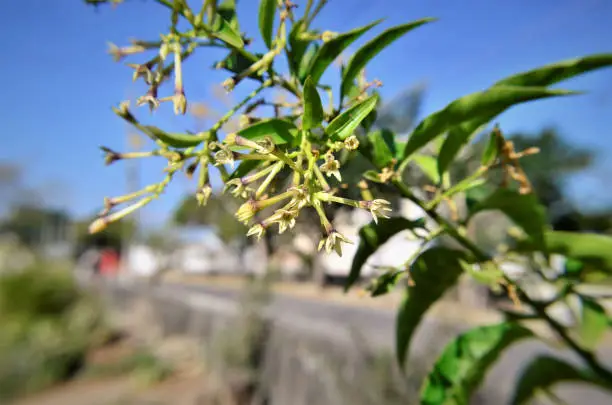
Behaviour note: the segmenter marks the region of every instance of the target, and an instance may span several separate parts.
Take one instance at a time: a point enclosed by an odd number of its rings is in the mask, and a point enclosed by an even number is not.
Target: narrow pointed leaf
[[[508,77],[497,82],[494,86],[503,85],[530,86],[548,86],[560,82],[596,69],[612,66],[612,53],[596,54],[585,57],[566,60],[544,66]]]
[[[310,65],[313,59],[319,50],[321,46],[315,42],[308,47],[303,55],[297,71],[298,77],[301,83],[304,82]]]
[[[433,247],[420,255],[410,267],[410,273],[415,285],[407,287],[405,299],[398,310],[396,328],[396,354],[400,367],[403,368],[408,356],[412,337],[422,318],[430,307],[434,303],[450,288],[455,285],[462,272],[460,261],[464,256],[462,252],[443,247]]]
[[[579,329],[579,334],[582,345],[589,350],[594,350],[603,337],[608,327],[608,318],[604,309],[600,304],[593,300],[585,297],[581,297],[582,314]]]
[[[537,197],[533,194],[520,194],[516,191],[508,189],[499,188],[473,208],[470,213],[470,217],[478,212],[488,210],[498,210],[502,212],[507,216],[518,226],[522,228],[529,237],[533,240],[537,247],[544,249],[546,245],[544,237],[544,233],[546,225],[546,215],[544,207],[539,204]]]
[[[375,57],[385,48],[410,31],[422,25],[436,20],[433,18],[426,18],[396,26],[386,30],[375,38],[367,43],[355,53],[348,63],[342,75],[341,94],[341,99],[346,96],[359,72],[365,67],[367,63]]]
[[[549,389],[554,385],[562,382],[585,383],[594,384],[609,391],[611,388],[610,384],[602,381],[597,378],[588,370],[579,369],[563,360],[548,356],[541,356],[536,358],[524,368],[514,390],[514,397],[510,403],[513,405],[522,405],[530,403],[539,391]]]
[[[347,32],[339,35],[335,38],[323,44],[310,64],[308,71],[308,75],[312,76],[313,82],[318,83],[322,75],[329,66],[342,52],[356,40],[367,31],[382,21],[381,19],[368,25]]]
[[[306,26],[303,20],[298,20],[293,24],[290,32],[288,38],[289,49],[288,50],[288,61],[289,67],[292,73],[300,78],[302,84],[306,76],[308,65],[310,64],[304,64],[304,55],[308,47],[313,41],[300,38],[300,34],[304,32]],[[300,67],[303,66],[304,76],[299,75]],[[312,59],[313,55],[309,58]]]
[[[449,130],[447,135],[441,145],[438,156],[437,165],[438,174],[442,175],[446,172],[463,147],[478,134],[482,131],[487,123],[494,118],[496,114],[490,114],[492,115],[479,117],[473,120],[465,122],[462,124]]]
[[[432,114],[423,120],[411,134],[404,150],[404,159],[439,136],[459,125],[469,122],[471,128],[476,129],[504,111],[513,105],[538,99],[550,97],[571,95],[577,93],[563,90],[553,90],[545,88],[533,87],[503,86],[498,86],[465,96],[454,101],[441,110]]]
[[[426,155],[413,155],[413,161],[426,176],[436,185],[440,183],[440,177],[438,173],[436,162],[436,158]]]
[[[244,48],[244,43],[239,31],[234,28],[230,23],[218,14],[216,17],[212,27],[213,35],[217,38],[235,48]]]
[[[302,126],[305,131],[319,126],[324,118],[324,111],[318,91],[309,76],[305,81],[303,89],[303,103],[304,109]]]
[[[173,147],[180,148],[185,148],[197,146],[203,142],[203,138],[199,136],[187,134],[166,132],[156,127],[152,126],[145,126],[146,130],[154,136],[166,144]]]
[[[264,42],[269,49],[273,48],[272,47],[273,30],[276,11],[277,4],[277,0],[260,0],[259,15],[259,28]]]
[[[217,7],[217,12],[223,19],[227,21],[234,30],[239,33],[240,29],[236,11],[236,0],[223,0]]]
[[[519,340],[533,336],[530,330],[517,324],[511,323],[502,323],[473,329],[456,337],[444,350],[426,379],[421,390],[420,401],[421,405],[457,405],[469,404],[472,394],[481,383],[488,369],[497,359],[503,350]]]
[[[251,140],[259,140],[269,135],[275,144],[279,144],[292,143],[295,138],[297,127],[292,123],[288,121],[274,118],[271,119],[263,120],[256,123],[239,131],[238,130],[238,135]]]
[[[246,175],[257,168],[265,162],[261,160],[243,160],[235,170],[230,174],[230,179],[240,178]]]
[[[593,233],[582,233],[562,231],[549,231],[545,233],[546,246],[548,250],[553,253],[558,253],[571,258],[587,263],[592,263],[604,270],[612,270],[612,237]]]
[[[231,72],[235,74],[239,74],[251,66],[255,62],[263,56],[262,54],[257,54],[253,55],[243,52],[239,52],[236,50],[232,50],[225,59],[215,64],[215,67],[219,67]],[[255,73],[248,76],[249,78],[262,82],[263,78]],[[245,56],[245,54],[252,57],[253,58]]]
[[[348,109],[338,116],[326,127],[325,132],[334,140],[343,140],[352,134],[362,121],[376,106],[378,98],[375,94]]]
[[[494,132],[491,132],[489,135],[487,144],[481,158],[481,165],[486,166],[494,162],[497,157],[498,153],[498,139]]]
[[[422,219],[414,221],[399,217],[393,217],[388,219],[380,219],[378,224],[372,222],[360,229],[359,234],[360,240],[357,251],[353,259],[350,272],[345,287],[345,291],[348,291],[353,284],[359,279],[361,270],[369,258],[375,251],[392,237],[403,230],[421,228],[425,225]]]
[[[388,130],[384,129],[372,132],[368,134],[368,138],[371,149],[368,154],[370,159],[375,166],[380,169],[386,166],[391,162],[395,155],[394,134]]]

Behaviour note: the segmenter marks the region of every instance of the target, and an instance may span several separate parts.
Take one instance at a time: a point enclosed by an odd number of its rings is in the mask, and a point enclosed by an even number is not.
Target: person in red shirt
[[[119,268],[119,257],[117,253],[114,249],[104,249],[101,254],[99,265],[99,273],[103,276],[114,276],[118,272]]]

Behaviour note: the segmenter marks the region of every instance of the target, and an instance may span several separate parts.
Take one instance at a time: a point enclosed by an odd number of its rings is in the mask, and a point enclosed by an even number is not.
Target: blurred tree
[[[92,235],[88,231],[89,225],[93,219],[89,218],[74,223],[75,243],[75,253],[77,257],[83,252],[89,248],[98,248],[109,247],[121,252],[124,240],[132,238],[135,232],[136,228],[135,224],[133,220],[127,219],[109,224],[109,226],[102,231]]]
[[[52,240],[67,240],[68,236],[68,229],[71,221],[69,215],[64,211],[30,205],[21,205],[12,208],[6,219],[0,223],[0,232],[7,232],[15,234],[23,244],[29,247],[37,247],[46,242]]]
[[[213,194],[205,207],[199,206],[196,200],[193,196],[185,196],[174,212],[173,219],[174,223],[180,225],[200,225],[212,227],[222,241],[228,244],[234,242],[240,243],[245,238],[246,228],[234,218],[234,213],[238,207],[237,200],[225,194]]]

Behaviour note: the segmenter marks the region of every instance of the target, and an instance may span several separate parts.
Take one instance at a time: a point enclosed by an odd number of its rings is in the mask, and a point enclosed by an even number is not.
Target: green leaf
[[[414,163],[418,166],[425,175],[435,184],[440,184],[440,177],[437,170],[437,161],[435,157],[427,155],[414,155],[413,158]]]
[[[239,33],[240,31],[239,23],[237,18],[236,7],[236,0],[223,0],[217,7],[217,12],[223,19],[227,21],[234,30]]]
[[[297,128],[294,124],[288,121],[280,119],[274,118],[260,121],[250,126],[240,130],[237,134],[245,138],[252,140],[259,140],[269,135],[275,144],[280,144],[291,143],[294,141]]]
[[[379,296],[384,295],[392,291],[395,286],[404,273],[404,270],[398,270],[394,269],[386,272],[374,280],[374,282],[369,286],[368,286],[367,290],[370,291],[371,297],[375,297]]]
[[[435,303],[443,294],[457,282],[462,270],[459,260],[463,258],[463,253],[449,248],[438,246],[427,250],[417,258],[410,268],[410,274],[415,284],[407,288],[406,295],[397,315],[396,334],[396,353],[399,364],[403,368],[408,356],[411,339],[422,318],[431,305]]]
[[[277,4],[277,0],[260,0],[259,15],[259,28],[263,39],[267,47],[270,49],[272,48],[273,29],[276,11]]]
[[[556,83],[582,74],[587,72],[612,65],[612,53],[596,54],[585,57],[572,59],[567,60],[547,65],[531,70],[517,74],[501,80],[495,84],[495,86],[504,85],[529,86],[549,86]]]
[[[424,219],[415,220],[415,221],[400,217],[393,217],[388,219],[380,219],[378,224],[372,222],[360,229],[359,234],[360,240],[357,251],[353,259],[350,272],[345,287],[345,291],[348,291],[353,284],[359,279],[360,275],[361,269],[368,259],[375,251],[392,237],[403,230],[421,228],[424,226]]]
[[[307,74],[311,76],[314,83],[318,83],[322,75],[329,66],[343,51],[368,30],[381,22],[383,20],[379,20],[367,25],[347,32],[339,35],[335,38],[323,44],[310,64]]]
[[[143,127],[156,138],[168,145],[174,147],[178,148],[182,148],[195,147],[203,142],[203,138],[195,135],[176,133],[172,133],[166,132],[156,127],[152,126],[145,126]]]
[[[499,210],[507,216],[517,225],[522,228],[525,232],[535,243],[537,247],[542,248],[546,246],[544,238],[544,234],[546,223],[546,215],[544,207],[539,204],[537,197],[533,194],[520,194],[516,191],[503,188],[499,188],[480,203],[470,212],[470,217],[478,212],[486,210]]]
[[[473,120],[465,122],[462,124],[449,130],[446,138],[444,138],[439,151],[437,165],[437,169],[441,177],[446,172],[463,146],[469,142],[475,136],[482,131],[488,122],[498,114],[492,114],[489,116],[479,117]]]
[[[487,370],[497,359],[503,350],[519,340],[533,336],[530,330],[514,323],[502,323],[500,324],[478,327],[460,335],[447,345],[442,354],[435,363],[434,368],[427,377],[421,389],[420,401],[421,405],[434,405],[469,404],[471,396],[481,383]]]
[[[303,99],[304,111],[302,125],[303,129],[307,130],[318,127],[324,119],[324,113],[323,108],[319,94],[310,77],[308,77],[304,83],[303,92]]]
[[[300,83],[303,83],[307,73],[307,69],[309,65],[304,63],[304,55],[308,47],[313,41],[300,38],[300,34],[304,32],[306,27],[304,20],[300,19],[293,24],[288,37],[289,50],[288,48],[288,62],[290,71],[300,79]],[[304,77],[299,73],[303,70]],[[310,56],[309,61],[314,55],[314,54]],[[311,48],[310,52],[312,52]]]
[[[309,45],[303,55],[297,71],[298,76],[300,83],[304,83],[305,79],[307,75],[308,69],[313,59],[319,50],[321,46],[316,42]]]
[[[386,30],[375,38],[367,43],[357,51],[349,61],[345,68],[342,76],[341,93],[340,98],[343,99],[348,93],[353,84],[354,80],[367,63],[379,54],[385,48],[408,32],[422,25],[435,20],[434,18],[425,18],[412,22],[396,26]]]
[[[241,178],[257,168],[266,161],[260,160],[243,160],[235,170],[230,174],[229,179]]]
[[[364,172],[362,176],[366,179],[377,183],[383,183],[380,179],[377,172],[373,170],[367,170],[369,171]]]
[[[604,309],[601,305],[594,300],[581,296],[582,315],[579,330],[579,334],[582,344],[582,346],[589,350],[594,350],[605,334],[608,326],[608,318]]]
[[[519,405],[528,404],[533,397],[539,392],[550,389],[555,384],[561,382],[577,382],[594,384],[602,388],[610,390],[610,385],[593,376],[590,371],[578,369],[572,365],[562,360],[548,356],[541,356],[536,358],[524,368],[514,390],[514,396],[511,402],[512,405]]]
[[[583,233],[560,231],[547,231],[545,235],[547,249],[552,253],[558,253],[573,259],[588,263],[592,263],[604,270],[612,270],[612,237],[590,233]]]
[[[373,95],[368,98],[354,105],[339,115],[325,128],[325,132],[334,140],[343,140],[352,135],[355,130],[364,118],[373,110],[377,103],[378,99],[377,95]]]
[[[239,49],[244,47],[244,43],[239,31],[238,31],[226,20],[218,14],[217,14],[213,23],[212,26],[213,35],[217,38],[230,45],[235,48]]]
[[[495,263],[489,262],[479,263],[475,269],[476,264],[471,264],[461,260],[460,263],[464,271],[470,275],[476,282],[486,285],[495,292],[501,292],[501,287],[500,283],[504,280],[504,273]]]
[[[379,169],[388,165],[394,157],[395,153],[394,134],[388,130],[385,129],[372,132],[368,134],[368,138],[371,149],[370,158],[373,164]]]
[[[264,56],[261,54],[252,55],[244,52],[239,52],[236,50],[232,50],[224,60],[215,64],[215,67],[219,67],[229,71],[233,73],[238,74],[242,72],[251,66],[255,62]],[[254,80],[263,81],[262,77],[257,75],[257,73],[250,74],[248,77]],[[246,56],[252,56],[252,58]]]
[[[533,87],[505,86],[497,86],[487,90],[474,93],[460,98],[452,102],[443,109],[428,116],[415,129],[410,136],[404,150],[404,159],[437,137],[459,125],[465,123],[473,131],[464,131],[470,133],[510,107],[516,104],[548,97],[572,95],[577,93],[563,90],[553,90],[545,88]]]
[[[499,149],[498,146],[498,138],[493,130],[489,136],[487,144],[481,158],[481,163],[483,166],[487,166],[494,162],[497,157]]]

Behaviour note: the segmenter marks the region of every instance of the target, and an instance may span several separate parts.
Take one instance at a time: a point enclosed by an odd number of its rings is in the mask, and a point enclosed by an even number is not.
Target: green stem
[[[210,131],[214,133],[219,130],[222,126],[230,120],[234,114],[235,114],[245,105],[259,94],[260,92],[269,87],[273,84],[272,80],[266,80],[258,88],[253,91],[246,97],[225,114],[218,122],[214,124]],[[216,133],[214,137],[213,141],[216,141]]]

